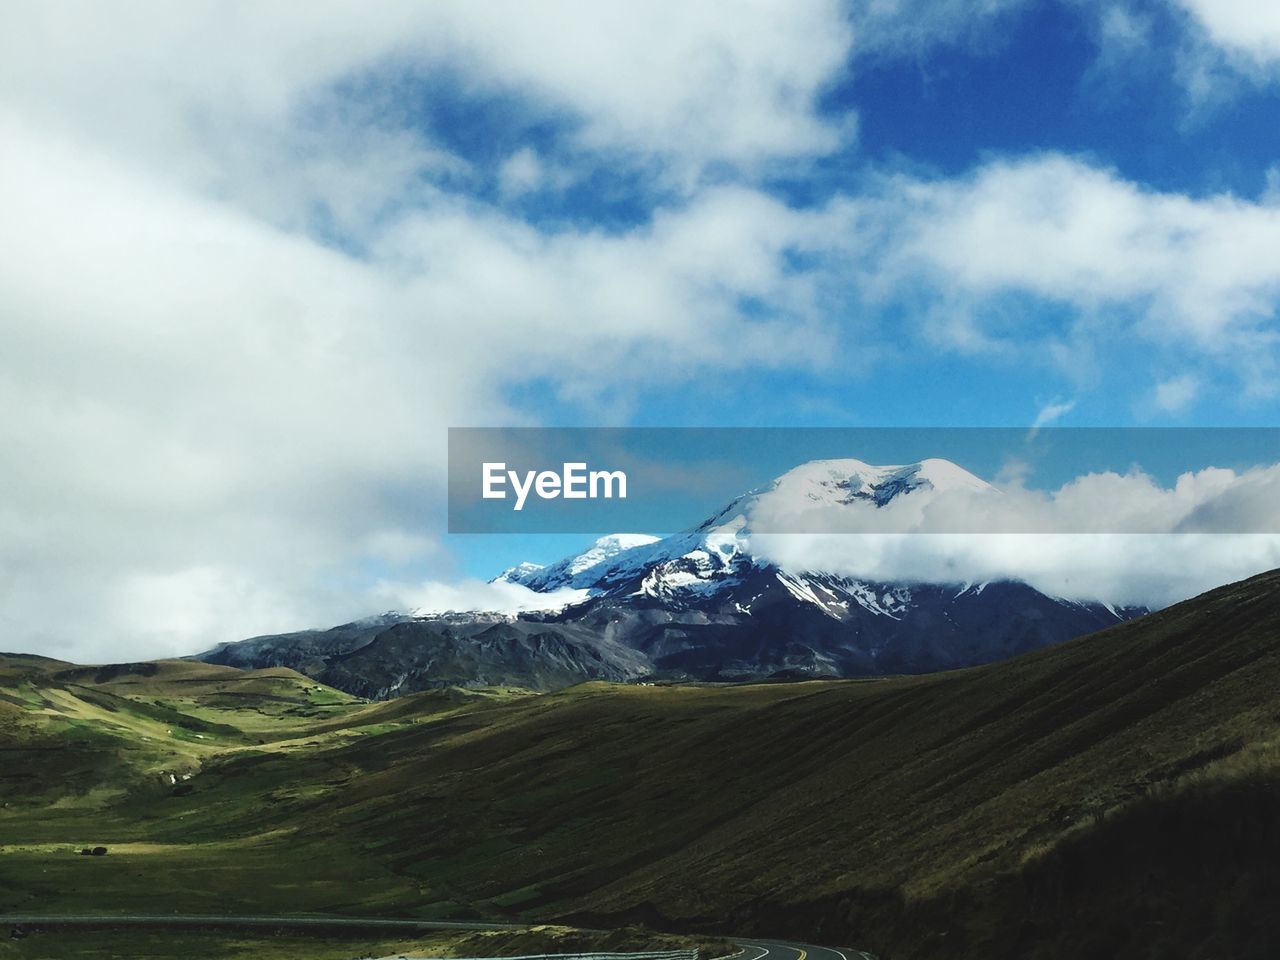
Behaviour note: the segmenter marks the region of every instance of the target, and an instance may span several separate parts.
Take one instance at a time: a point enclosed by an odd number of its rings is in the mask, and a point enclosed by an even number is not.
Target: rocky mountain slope
[[[888,512],[919,513],[945,495],[999,495],[992,486],[952,463],[937,459],[901,466],[874,466],[854,459],[809,462],[740,497],[691,530],[663,538],[627,533],[600,538],[584,552],[548,565],[520,564],[494,578],[547,596],[548,610],[516,616],[482,612],[391,614],[327,630],[263,637],[221,646],[201,656],[209,662],[245,667],[289,666],[360,696],[381,697],[444,685],[516,684],[545,691],[589,679],[741,680],[775,677],[850,677],[927,672],[989,662],[1105,628],[1146,611],[1049,596],[1021,582],[967,583],[878,582],[819,568],[783,568],[751,548],[757,524],[776,525],[833,515],[871,526]]]

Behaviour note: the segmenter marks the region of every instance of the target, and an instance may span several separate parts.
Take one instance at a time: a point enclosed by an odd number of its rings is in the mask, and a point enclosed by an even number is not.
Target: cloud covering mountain
[[[802,566],[781,566],[753,549],[754,517],[785,506],[863,518],[902,507],[921,511],[955,493],[998,495],[987,483],[947,460],[931,459],[906,465],[876,466],[853,458],[808,462],[737,498],[692,529],[663,538],[621,533],[600,538],[585,550],[547,566],[523,562],[493,578],[490,598],[521,602],[522,610],[429,608],[390,613],[324,630],[310,630],[219,645],[199,657],[210,662],[243,667],[290,666],[349,692],[379,698],[440,686],[505,684],[550,690],[591,679],[619,680],[658,679],[715,681],[788,677],[851,677],[930,672],[990,662],[1109,627],[1146,612],[1145,608],[1047,595],[1013,576],[992,582],[959,581],[953,569],[930,581],[912,573],[897,581],[848,575],[824,566],[821,555],[807,555]],[[542,597],[541,612],[524,598]]]
[[[646,534],[605,536],[589,549],[547,566],[525,562],[488,581],[382,584],[382,606],[431,612],[558,610],[583,598],[582,590],[598,585],[602,570],[620,557],[651,564],[662,550],[681,556],[709,529],[721,527],[725,548],[799,574],[814,571],[888,582],[972,583],[1021,580],[1050,595],[1127,606],[1160,607],[1280,565],[1280,465],[1237,472],[1221,467],[1186,473],[1167,487],[1145,472],[1084,474],[1052,491],[1026,488],[1017,477],[995,486],[942,459],[886,468],[848,459],[803,464],[762,489],[734,499],[718,515],[690,533],[664,542]],[[928,496],[895,496],[927,486]],[[865,477],[862,487],[850,483],[849,475]]]

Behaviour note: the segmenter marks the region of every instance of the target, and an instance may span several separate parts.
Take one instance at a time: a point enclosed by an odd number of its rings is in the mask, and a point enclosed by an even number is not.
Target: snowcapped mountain
[[[913,501],[923,504],[940,494],[961,491],[977,493],[992,492],[994,487],[950,461],[939,459],[928,459],[908,465],[876,466],[854,459],[815,460],[800,465],[761,488],[740,496],[699,528],[718,527],[736,517],[758,516],[763,513],[799,513],[819,507],[844,506],[882,508],[899,497],[911,496]]]
[[[526,562],[501,573],[495,580],[521,584],[540,593],[570,587],[601,595],[629,588],[642,595],[676,601],[683,597],[701,599],[736,588],[748,574],[764,566],[753,557],[750,546],[757,518],[776,524],[780,519],[802,520],[806,514],[838,507],[854,517],[889,505],[909,502],[922,508],[941,494],[953,492],[994,493],[996,488],[947,460],[931,459],[907,465],[875,466],[854,458],[806,462],[762,487],[742,495],[694,529],[664,539],[634,534],[617,534],[600,538],[585,552],[544,567]],[[839,602],[830,599],[832,577],[822,578],[827,585],[815,591],[805,576],[779,573],[779,581],[799,599],[814,603],[836,616]],[[851,596],[866,598],[872,594],[856,585]],[[874,609],[883,610],[877,600],[867,600]]]
[[[598,586],[604,578],[606,571],[618,562],[659,542],[659,538],[642,534],[613,534],[597,539],[586,552],[565,558],[548,566],[525,562],[502,572],[494,581],[519,584],[539,592],[548,592],[561,589],[589,589]]]
[[[1104,628],[1147,611],[1049,597],[1024,583],[891,583],[852,578],[821,569],[785,569],[751,552],[752,537],[779,524],[839,518],[843,529],[871,528],[888,511],[916,515],[944,496],[998,495],[996,488],[947,460],[931,459],[906,465],[876,466],[852,458],[808,462],[733,500],[697,527],[662,539],[636,533],[600,537],[583,552],[546,565],[522,562],[494,579],[573,600],[561,609],[507,616],[482,613],[383,617],[335,628],[221,645],[201,659],[241,666],[289,665],[356,694],[381,697],[432,686],[502,682],[547,689],[586,679],[630,680],[643,677],[720,680],[789,676],[858,676],[926,672],[988,662]]]

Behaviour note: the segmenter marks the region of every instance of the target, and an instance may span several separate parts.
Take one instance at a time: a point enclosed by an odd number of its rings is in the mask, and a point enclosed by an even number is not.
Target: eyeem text
[[[627,479],[624,471],[589,470],[585,462],[565,462],[560,472],[549,470],[520,472],[507,469],[506,462],[484,462],[482,466],[482,495],[484,499],[507,499],[509,485],[514,495],[514,511],[521,511],[531,491],[540,499],[588,499],[611,498],[625,499],[627,495]]]

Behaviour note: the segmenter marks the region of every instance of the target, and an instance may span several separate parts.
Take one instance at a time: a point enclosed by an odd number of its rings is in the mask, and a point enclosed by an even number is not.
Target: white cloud
[[[1134,10],[1118,5],[1108,5],[1099,10],[1099,16],[1097,25],[1098,41],[1103,56],[1114,56],[1118,52],[1129,53],[1150,41],[1151,25],[1150,19],[1141,15]]]
[[[1022,580],[1052,595],[1116,603],[1162,606],[1225,583],[1280,566],[1280,469],[1280,465],[1240,472],[1215,467],[1183,475],[1167,488],[1142,472],[1087,474],[1051,491],[1030,490],[1013,483],[995,492],[948,491],[931,496],[907,495],[880,507],[805,508],[795,513],[772,507],[766,515],[750,517],[752,551],[789,569],[826,571],[884,581],[970,583],[1006,579]]]
[[[545,592],[536,592],[524,586],[503,581],[492,582],[470,579],[450,582],[428,581],[417,583],[382,582],[373,590],[387,608],[408,611],[421,615],[461,612],[485,612],[512,615],[524,612],[540,611],[544,612],[557,611],[587,598],[589,591],[566,588]]]
[[[856,50],[860,55],[921,57],[929,48],[939,45],[952,46],[1001,43],[1000,27],[1003,20],[1024,10],[1029,4],[1029,0],[972,0],[962,3],[933,0],[852,0],[850,6],[853,20],[856,25]]]
[[[376,13],[345,3],[285,5],[197,2],[186,4],[11,3],[0,15],[0,410],[0,620],[6,645],[94,660],[186,651],[250,632],[326,623],[368,611],[370,573],[425,563],[448,566],[436,539],[441,527],[445,426],[534,419],[505,401],[510,386],[542,377],[567,397],[595,397],[700,368],[823,362],[827,330],[813,306],[813,277],[786,260],[841,233],[838,210],[798,212],[750,188],[698,188],[707,163],[749,168],[833,149],[844,134],[814,104],[847,55],[851,32],[836,0],[740,4],[729,17],[719,3],[382,3]],[[629,230],[562,229],[550,234],[469,198],[479,173],[417,123],[442,94],[462,106],[500,96],[519,104],[518,124],[563,124],[561,151],[662,173],[690,192]],[[530,150],[508,161],[508,187],[533,190],[568,175]]]
[[[499,187],[502,194],[509,197],[518,196],[541,189],[546,179],[544,165],[536,151],[528,147],[522,147],[511,155],[502,165],[498,173]]]
[[[1076,405],[1075,401],[1054,401],[1043,406],[1037,414],[1030,431],[1030,435],[1034,437],[1039,430],[1054,423],[1072,411]]]
[[[1280,533],[1280,464],[1243,470],[1210,467],[1181,474],[1171,486],[1162,486],[1155,478],[1137,469],[1127,473],[1104,472],[1084,474],[1052,491],[1023,487],[1016,466],[1004,486],[973,489],[966,486],[899,497],[880,507],[869,502],[815,506],[807,500],[765,499],[748,520],[756,532],[911,533],[1104,533]]]
[[[1280,54],[1280,15],[1273,4],[1251,3],[1246,0],[1171,0],[1162,5],[1131,3],[1115,8],[1087,0],[1098,12],[1101,66],[1144,71],[1153,76],[1169,76],[1186,91],[1186,111],[1181,125],[1195,128],[1216,112],[1230,109],[1229,104],[1247,90],[1275,85]],[[1167,30],[1158,32],[1150,29],[1157,19],[1163,19]],[[1126,34],[1125,21],[1131,21],[1138,29],[1131,35]],[[1124,81],[1121,69],[1114,70],[1114,79]]]
[[[248,633],[335,622],[365,613],[377,599],[353,569],[402,564],[416,556],[443,563],[432,538],[441,529],[445,426],[530,419],[502,399],[509,384],[542,375],[562,390],[586,397],[715,366],[823,363],[827,327],[813,306],[813,276],[788,266],[790,253],[822,248],[844,230],[840,207],[801,213],[748,188],[708,189],[628,231],[605,234],[589,229],[544,234],[498,210],[431,187],[377,229],[358,255],[333,249],[277,221],[153,175],[144,167],[0,109],[0,337],[0,460],[6,487],[0,510],[0,619],[8,645],[93,661],[187,652]],[[747,297],[766,308],[762,316],[744,317],[738,302]]]
[[[1273,4],[1253,2],[1253,0],[1175,0],[1176,4],[1188,12],[1205,31],[1212,42],[1231,53],[1244,57],[1256,64],[1267,64],[1280,58],[1280,9]]]
[[[991,162],[963,180],[894,181],[881,215],[899,226],[899,244],[887,258],[895,275],[922,274],[946,292],[953,306],[968,297],[973,303],[1013,292],[1073,305],[1083,317],[1121,307],[1132,320],[1131,330],[1144,338],[1165,345],[1187,347],[1244,373],[1255,390],[1268,391],[1276,341],[1274,322],[1280,289],[1280,264],[1269,252],[1280,246],[1280,207],[1225,195],[1203,199],[1149,191],[1080,160],[1052,154],[1023,159]],[[983,329],[981,311],[956,307],[946,318],[970,341],[1000,339],[1000,329]],[[1125,313],[1108,315],[1112,330]],[[1028,331],[1014,324],[1013,331],[1025,340]]]
[[[522,146],[511,154],[497,169],[497,185],[500,196],[507,200],[517,198],[533,193],[559,193],[571,187],[580,175],[572,166],[545,156],[530,146]]]
[[[1154,388],[1153,403],[1157,410],[1168,413],[1178,413],[1184,410],[1194,402],[1200,390],[1200,380],[1192,374],[1183,374],[1159,382]]]
[[[297,125],[299,114],[350,109],[350,98],[333,99],[335,85],[344,84],[381,99],[373,105],[391,117],[413,113],[416,78],[431,80],[433,92],[451,84],[467,94],[519,96],[532,116],[567,119],[576,126],[579,147],[661,158],[692,175],[706,162],[755,163],[828,151],[840,143],[841,131],[816,114],[815,98],[841,67],[850,49],[852,31],[837,0],[805,0],[785,6],[759,0],[736,4],[731,13],[714,0],[666,0],[642,5],[618,0],[557,0],[548,4],[384,1],[375,10],[342,2],[309,3],[305,15],[290,5],[197,0],[179,5],[142,1],[122,10],[91,2],[6,4],[0,34],[0,95],[33,115],[45,116],[130,154],[163,160],[173,173],[208,174],[227,141],[255,140],[272,127]]]
[[[890,582],[979,583],[1011,579],[1023,581],[1052,596],[1157,608],[1280,566],[1280,534],[1011,534],[894,534],[829,537],[802,534],[775,538],[767,554],[785,567],[817,566],[849,576]]]

